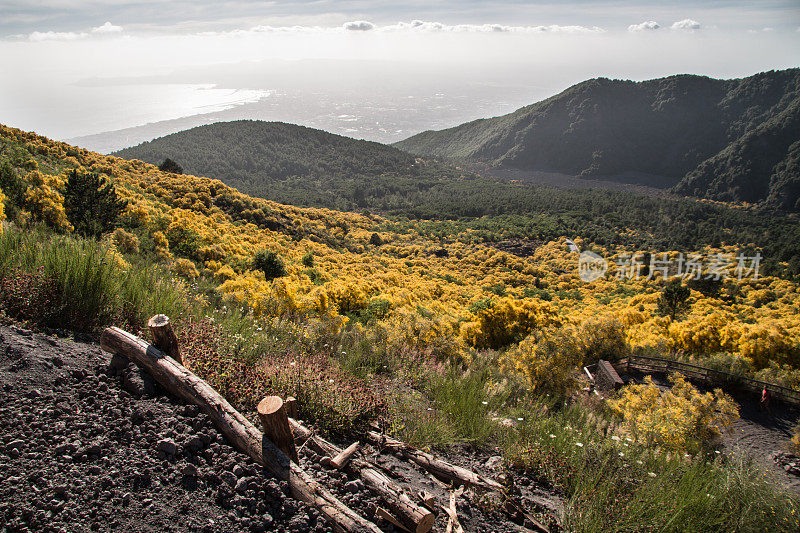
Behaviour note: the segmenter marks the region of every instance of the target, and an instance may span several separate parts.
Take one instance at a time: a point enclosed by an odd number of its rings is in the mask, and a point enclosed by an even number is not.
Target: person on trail
[[[770,404],[770,392],[766,386],[763,387],[760,405],[760,410],[766,410],[770,414],[769,402]]]

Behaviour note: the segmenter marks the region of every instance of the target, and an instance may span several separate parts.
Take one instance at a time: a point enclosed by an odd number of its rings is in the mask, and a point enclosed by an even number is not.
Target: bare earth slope
[[[0,326],[0,522],[8,532],[120,531],[133,532],[332,532],[316,511],[287,496],[287,484],[275,480],[244,455],[231,448],[196,406],[186,405],[162,391],[149,376],[124,359],[108,355],[95,344],[68,335],[48,336],[13,327]],[[372,520],[379,501],[365,489],[362,481],[349,479],[344,472],[325,470],[313,461],[314,453],[302,448],[300,465],[327,486],[335,495],[358,512]],[[435,495],[439,503],[448,502],[449,490],[416,466],[385,452],[365,448],[367,453],[389,476],[416,490],[425,490]],[[468,491],[457,503],[464,531],[499,533],[521,531],[506,515],[477,506],[478,497]],[[467,450],[454,450],[447,460],[487,475],[498,475],[502,467],[499,457]],[[560,498],[538,487],[525,476],[515,477],[523,497],[557,513],[563,508]],[[433,532],[445,531],[446,515],[439,513]],[[387,532],[396,530],[385,522],[381,526]]]

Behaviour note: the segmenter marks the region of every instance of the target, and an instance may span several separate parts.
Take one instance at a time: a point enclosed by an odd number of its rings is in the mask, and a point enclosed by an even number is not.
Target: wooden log
[[[299,463],[299,460],[292,433],[289,426],[288,417],[285,409],[283,400],[277,396],[267,396],[257,405],[257,411],[263,427],[264,433],[280,450],[296,463]]]
[[[430,509],[434,509],[436,502],[435,496],[427,491],[421,490],[416,493],[418,498],[424,505]]]
[[[296,398],[292,396],[289,396],[285,399],[284,404],[286,411],[287,416],[294,419],[298,419],[298,409],[297,402]]]
[[[407,459],[415,463],[427,471],[442,479],[467,485],[489,491],[503,492],[504,488],[502,484],[492,479],[436,458],[430,454],[416,449],[402,442],[374,431],[368,431],[368,438],[379,445],[396,449]]]
[[[347,448],[342,451],[332,459],[329,464],[340,471],[348,462],[353,454],[357,451],[360,444],[357,440]]]
[[[380,519],[387,520],[398,528],[404,531],[411,533],[406,527],[387,510],[381,507],[376,507],[376,517]]]
[[[210,418],[217,428],[233,446],[263,466],[275,477],[287,481],[291,496],[315,507],[333,526],[336,531],[342,533],[381,533],[380,529],[373,523],[365,519],[346,506],[293,462],[240,413],[235,409],[209,385],[170,357],[138,337],[117,328],[107,328],[102,334],[100,340],[101,347],[108,352],[121,355],[136,363],[150,373],[166,390],[188,402],[198,405]]]
[[[150,318],[148,322],[148,326],[154,341],[153,345],[161,351],[171,357],[182,365],[182,359],[177,338],[172,328],[169,318],[166,315],[160,314]]]
[[[374,465],[362,459],[352,458],[344,470],[354,475],[358,475],[367,487],[382,498],[393,514],[407,529],[415,533],[426,533],[432,529],[435,521],[435,514],[417,504],[391,480]],[[307,440],[310,447],[322,455],[330,457],[339,455],[342,451],[339,447],[315,434],[308,428],[291,418],[289,421],[295,436],[298,440]]]

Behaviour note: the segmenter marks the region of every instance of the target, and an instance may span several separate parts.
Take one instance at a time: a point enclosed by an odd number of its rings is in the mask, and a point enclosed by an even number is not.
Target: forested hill
[[[319,130],[280,122],[241,120],[196,127],[116,152],[115,156],[158,164],[168,158],[178,163],[185,173],[219,178],[229,185],[252,195],[298,205],[311,205],[349,209],[366,206],[364,196],[384,196],[392,191],[378,189],[385,184],[369,184],[370,178],[378,176],[405,177],[416,179],[421,173],[414,157],[393,147],[374,142],[353,139]],[[343,196],[355,201],[343,201]]]
[[[553,97],[500,117],[478,120],[441,131],[426,131],[394,145],[415,154],[456,159],[471,159],[523,169],[556,171],[586,176],[612,176],[632,172],[658,176],[679,193],[725,201],[762,203],[790,211],[800,210],[800,68],[762,73],[742,79],[722,80],[690,75],[682,75],[640,82],[597,78],[578,84]]]

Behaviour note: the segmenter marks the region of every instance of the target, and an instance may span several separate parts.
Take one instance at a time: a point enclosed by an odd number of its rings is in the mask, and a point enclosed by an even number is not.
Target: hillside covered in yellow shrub
[[[0,158],[26,186],[21,204],[5,211],[5,217],[20,225],[38,221],[65,233],[73,230],[65,214],[63,194],[68,170],[106,175],[127,204],[120,229],[106,237],[124,267],[124,254],[141,250],[191,282],[204,281],[222,301],[263,317],[303,317],[335,328],[358,327],[393,350],[444,360],[469,360],[474,350],[505,350],[504,364],[538,384],[537,369],[554,354],[547,344],[570,345],[571,364],[578,365],[604,358],[609,360],[629,352],[692,358],[726,369],[745,368],[800,389],[800,316],[800,294],[797,283],[776,277],[727,279],[713,291],[691,290],[688,311],[673,320],[659,311],[659,299],[665,283],[660,274],[633,279],[622,274],[622,258],[639,252],[653,254],[737,254],[731,247],[699,250],[634,250],[594,246],[575,237],[575,246],[592,250],[609,261],[607,276],[588,283],[579,278],[578,255],[566,238],[542,243],[531,257],[520,257],[497,249],[466,230],[438,239],[431,238],[431,225],[448,223],[431,221],[396,224],[380,216],[282,205],[263,199],[248,197],[214,179],[163,172],[153,165],[98,154],[4,126],[0,130]],[[285,275],[268,280],[252,263],[260,251],[274,251],[285,265]],[[0,209],[9,203],[10,191],[2,191]]]

